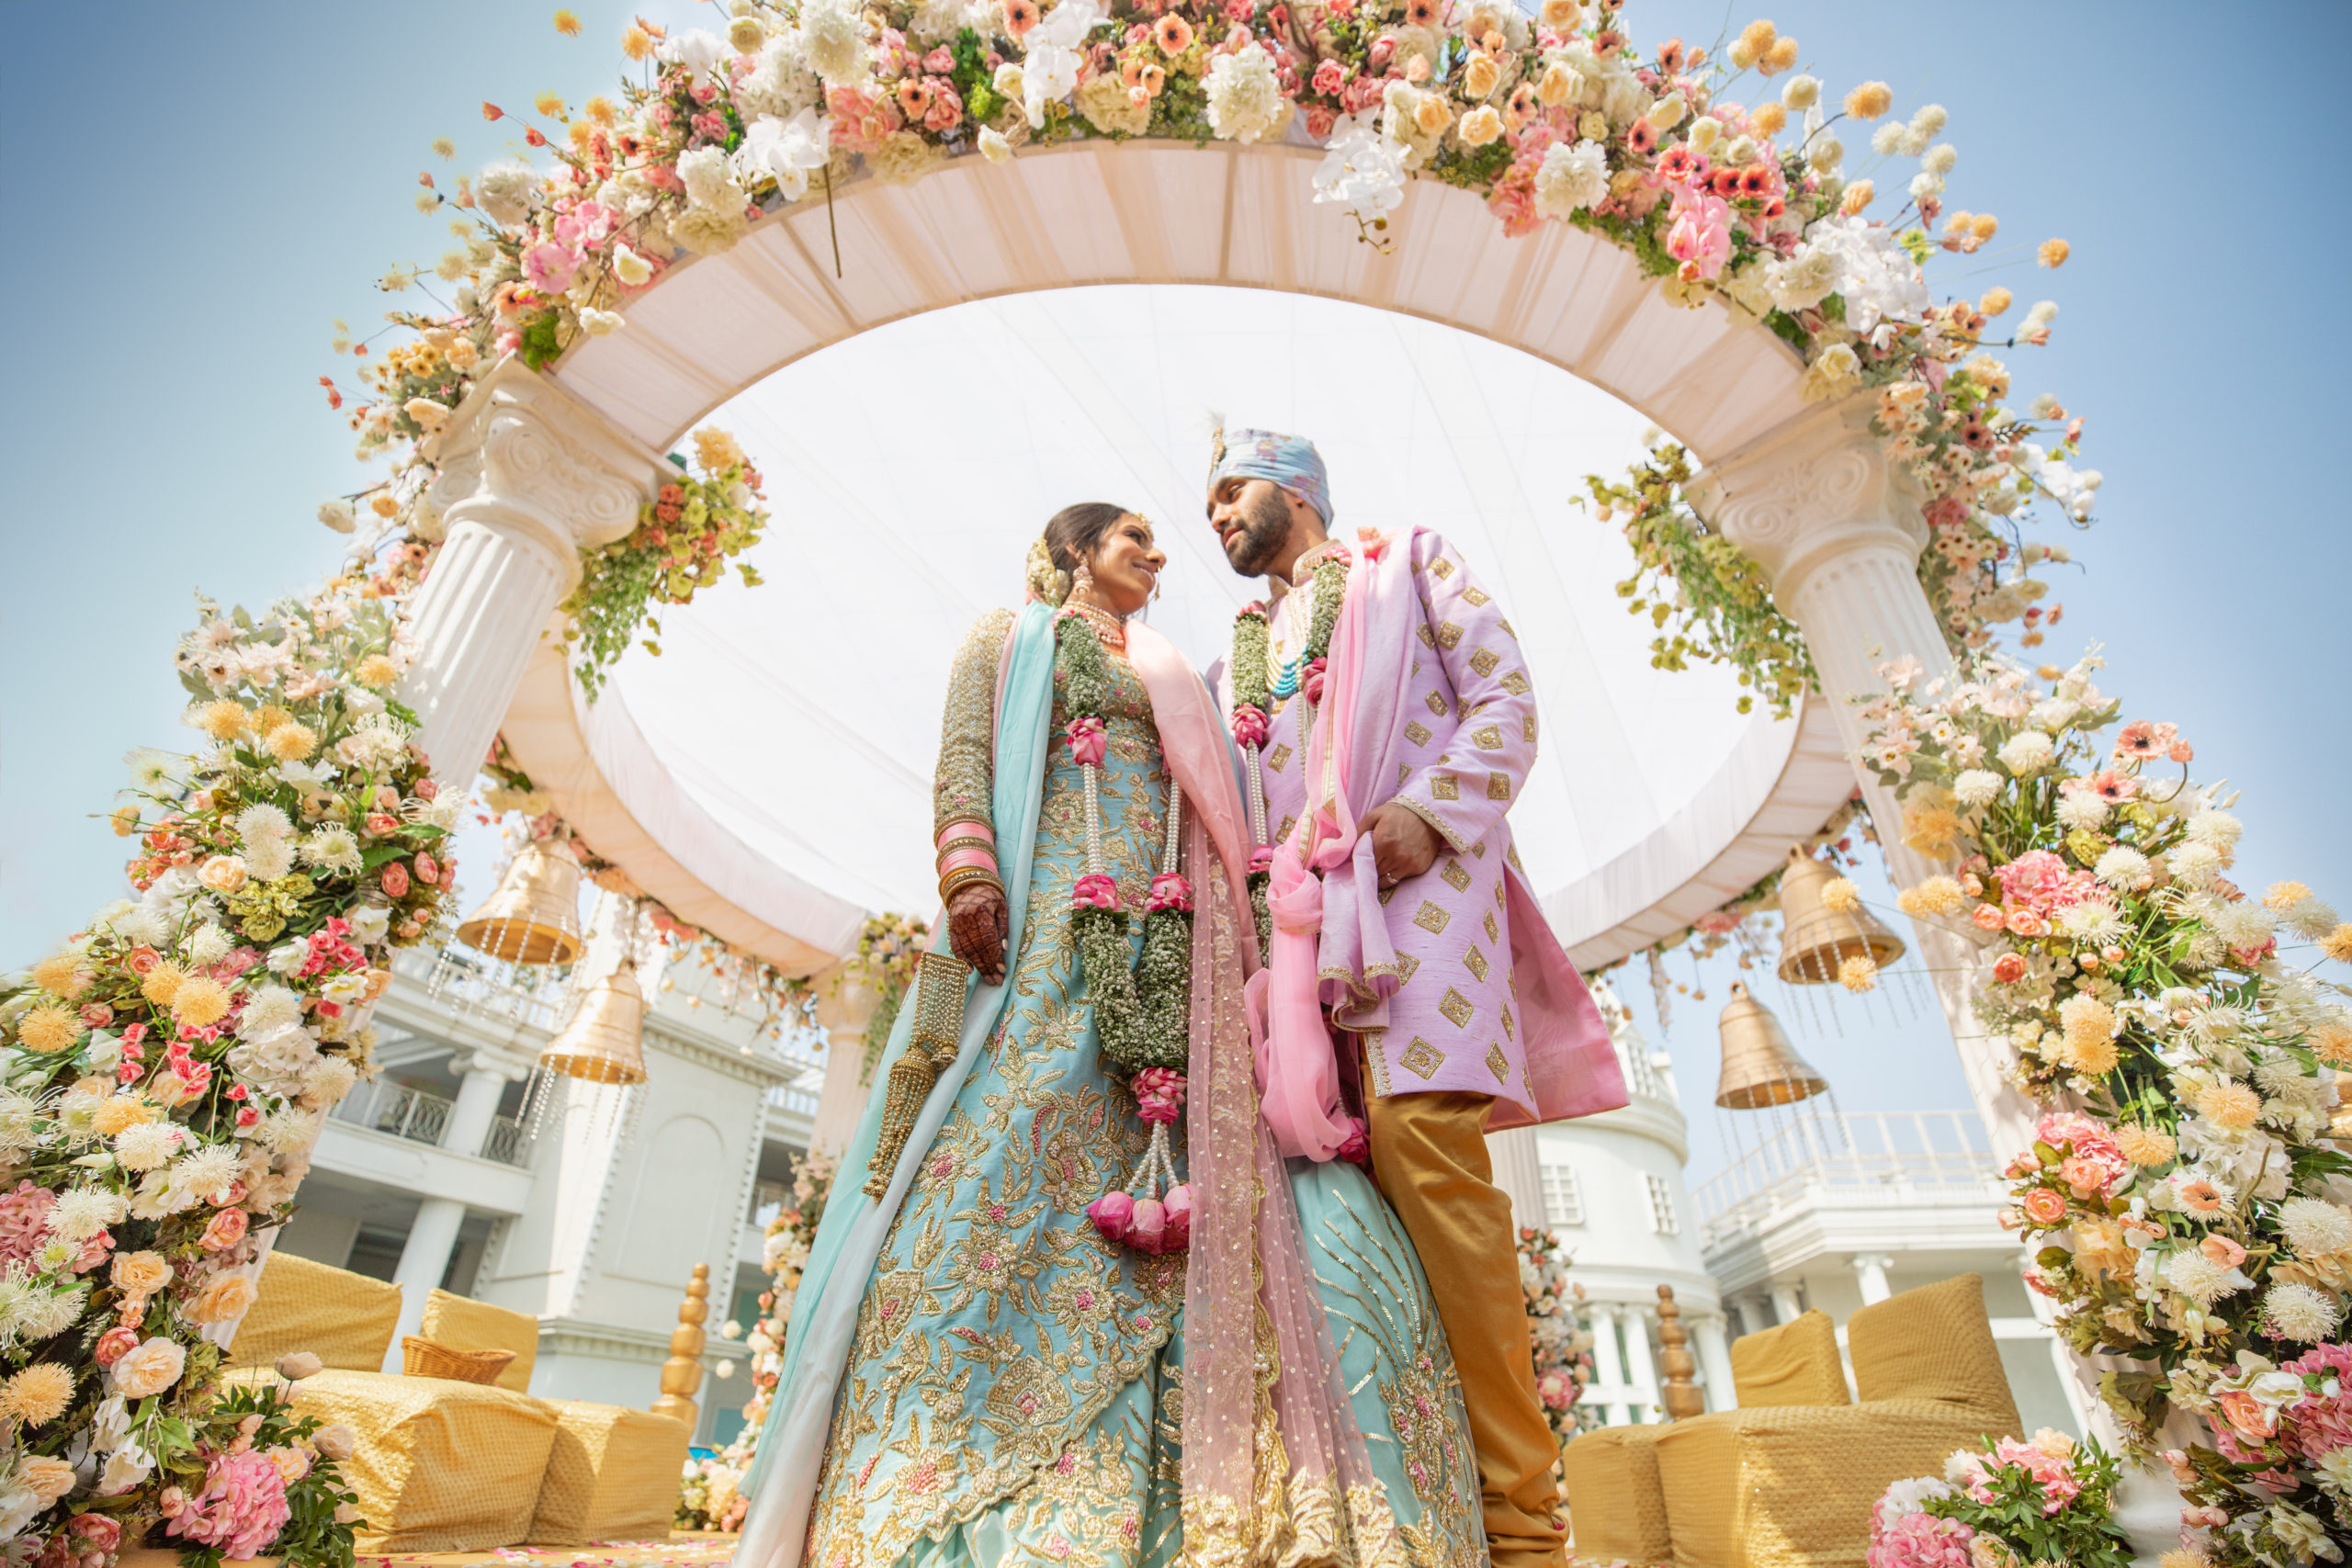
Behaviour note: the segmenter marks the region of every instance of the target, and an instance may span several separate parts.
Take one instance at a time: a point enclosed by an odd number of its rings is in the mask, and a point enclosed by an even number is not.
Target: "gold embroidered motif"
[[[1521,871],[1523,875],[1523,869],[1515,842],[1506,852],[1506,862],[1512,869]]]
[[[1450,621],[1445,621],[1438,626],[1435,633],[1437,643],[1440,648],[1450,651],[1458,646],[1463,635],[1463,627]]]
[[[1450,801],[1460,799],[1458,781],[1454,775],[1448,773],[1440,773],[1432,777],[1430,786],[1431,799]]]
[[[1487,841],[1483,839],[1472,845],[1471,852],[1476,857],[1483,860],[1487,852]]]
[[[1295,815],[1285,815],[1279,826],[1274,838],[1279,842],[1289,839],[1298,821]]]
[[[1502,749],[1503,742],[1499,728],[1492,725],[1480,727],[1472,736],[1473,745],[1483,750],[1498,750]]]
[[[1498,1083],[1507,1085],[1509,1061],[1499,1043],[1491,1043],[1485,1060]]]
[[[1441,874],[1442,878],[1457,892],[1465,891],[1472,883],[1471,874],[1455,859],[1449,858]]]
[[[1400,763],[1398,769],[1397,787],[1401,789],[1409,779],[1412,770],[1409,764]]]
[[[1483,982],[1487,979],[1490,970],[1489,961],[1476,945],[1473,944],[1465,951],[1464,964],[1478,980]]]
[[[1398,1065],[1428,1082],[1444,1061],[1443,1054],[1425,1039],[1416,1036],[1398,1060]]]
[[[1498,624],[1501,630],[1510,635],[1516,640],[1516,633],[1514,629],[1507,619],[1498,618]]]
[[[1538,738],[1538,719],[1535,714],[1528,714],[1521,718],[1522,740],[1530,745],[1536,744]]]
[[[1415,924],[1433,934],[1442,933],[1450,919],[1450,914],[1432,901],[1424,900],[1413,918]]]
[[[1293,749],[1286,743],[1279,744],[1264,755],[1265,765],[1278,773],[1283,771],[1293,753]]]
[[[1404,733],[1410,743],[1416,746],[1425,745],[1431,738],[1432,732],[1417,719],[1408,723],[1405,728]]]
[[[1506,1003],[1500,1009],[1500,1020],[1506,1037],[1515,1042],[1514,1021],[1510,1007]]]
[[[1440,555],[1434,558],[1428,569],[1430,574],[1442,581],[1450,578],[1455,569],[1454,563],[1445,556]]]
[[[1489,602],[1490,595],[1474,584],[1465,585],[1462,594],[1465,601],[1474,606],[1482,606]]]
[[[1530,690],[1530,683],[1527,676],[1521,671],[1516,670],[1506,672],[1501,678],[1500,682],[1506,692],[1514,695],[1523,695]]]
[[[1450,705],[1442,694],[1433,691],[1423,700],[1433,715],[1441,718],[1446,717],[1450,711]]]
[[[1475,1007],[1454,988],[1449,987],[1438,1004],[1438,1010],[1458,1029],[1464,1029],[1475,1013]]]
[[[1494,773],[1487,775],[1487,798],[1493,800],[1509,800],[1511,795],[1511,782],[1509,775],[1501,773]]]
[[[1490,675],[1499,662],[1499,658],[1490,650],[1481,648],[1474,653],[1469,661],[1471,667],[1477,675],[1484,677]]]
[[[1427,625],[1424,623],[1417,628],[1417,636],[1419,641],[1425,646],[1434,649],[1435,645],[1434,637]]]
[[[934,784],[934,835],[955,821],[988,818],[992,799],[994,719],[997,675],[1004,644],[1012,624],[1012,612],[997,609],[981,617],[959,647],[954,659],[942,722],[941,742]]]
[[[1483,925],[1489,941],[1499,942],[1499,930],[1492,911],[1487,911],[1483,918]]]

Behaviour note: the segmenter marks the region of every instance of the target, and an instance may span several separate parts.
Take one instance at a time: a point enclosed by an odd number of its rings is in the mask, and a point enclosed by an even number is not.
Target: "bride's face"
[[[1093,597],[1104,607],[1123,615],[1135,614],[1148,601],[1167,563],[1165,555],[1155,546],[1150,524],[1131,513],[1119,519],[1089,555],[1086,561],[1093,579]]]

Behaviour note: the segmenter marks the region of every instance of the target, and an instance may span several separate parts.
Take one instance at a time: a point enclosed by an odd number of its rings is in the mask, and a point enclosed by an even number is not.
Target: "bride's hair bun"
[[[1072,584],[1072,573],[1055,566],[1052,548],[1042,535],[1030,546],[1025,563],[1024,585],[1033,599],[1056,608],[1064,604]]]

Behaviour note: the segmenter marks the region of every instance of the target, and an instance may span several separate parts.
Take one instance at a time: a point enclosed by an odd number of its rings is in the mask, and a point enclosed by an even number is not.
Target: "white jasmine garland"
[[[1547,147],[1533,181],[1537,210],[1547,217],[1565,220],[1577,211],[1591,208],[1606,198],[1611,186],[1605,147],[1587,139],[1571,145],[1556,141]]]

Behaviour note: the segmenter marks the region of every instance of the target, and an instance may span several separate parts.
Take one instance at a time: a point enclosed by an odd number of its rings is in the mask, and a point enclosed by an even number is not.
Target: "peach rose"
[[[108,1330],[100,1337],[93,1350],[94,1359],[100,1369],[108,1368],[139,1344],[137,1332],[130,1327],[119,1325]]]
[[[1981,930],[1990,931],[2001,930],[2007,918],[1999,906],[1991,904],[1979,904],[1971,915],[1972,921]]]
[[[322,1426],[313,1436],[311,1441],[317,1451],[331,1461],[339,1462],[349,1459],[356,1450],[359,1438],[356,1429],[345,1423],[338,1421]]]
[[[116,1290],[150,1297],[168,1283],[172,1276],[171,1265],[159,1254],[150,1250],[117,1254],[112,1260],[109,1278]]]
[[[2039,1225],[2051,1226],[2064,1220],[2066,1210],[2064,1200],[2054,1190],[2045,1188],[2036,1188],[2026,1194],[2022,1201],[2022,1206],[2028,1216]]]
[[[70,1491],[75,1483],[76,1476],[73,1465],[52,1457],[35,1455],[25,1460],[17,1472],[17,1481],[45,1502],[53,1502]]]
[[[129,1400],[143,1399],[163,1393],[176,1383],[185,1369],[186,1354],[182,1347],[171,1339],[156,1336],[142,1342],[119,1359],[109,1371],[116,1390]]]
[[[246,1213],[241,1209],[229,1208],[219,1211],[213,1216],[199,1241],[199,1247],[204,1250],[211,1252],[222,1251],[237,1245],[245,1235],[249,1222]]]
[[[318,1374],[324,1368],[322,1359],[313,1353],[305,1351],[289,1353],[277,1359],[274,1367],[280,1377],[289,1382],[298,1382]]]
[[[311,1464],[311,1455],[299,1447],[286,1446],[265,1450],[265,1456],[288,1484],[299,1481],[308,1474]]]
[[[191,1322],[201,1325],[212,1325],[240,1318],[251,1308],[256,1292],[253,1279],[246,1273],[239,1271],[218,1275],[208,1283],[191,1303],[182,1308],[183,1314]]]
[[[216,855],[206,861],[198,874],[199,882],[210,891],[223,895],[235,893],[243,886],[247,879],[247,871],[242,860],[234,855]]]
[[[2006,922],[2009,931],[2018,937],[2028,940],[2036,940],[2046,934],[2048,927],[2041,918],[2030,909],[2018,908],[2008,912]]]

